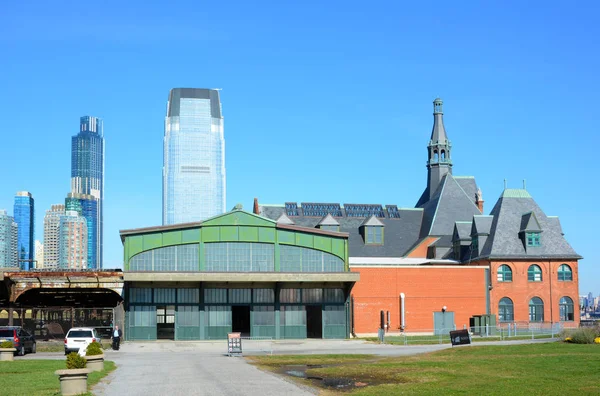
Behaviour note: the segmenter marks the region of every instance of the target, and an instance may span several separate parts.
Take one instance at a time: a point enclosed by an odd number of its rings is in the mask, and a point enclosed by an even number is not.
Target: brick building
[[[525,189],[505,189],[489,215],[484,215],[484,199],[473,176],[453,176],[452,145],[446,133],[443,121],[443,103],[439,98],[434,101],[434,123],[427,149],[427,185],[415,207],[403,208],[396,205],[298,202],[288,202],[282,205],[262,205],[255,199],[253,212],[283,224],[348,233],[348,251],[350,270],[360,273],[360,279],[353,288],[351,302],[354,334],[375,333],[378,329],[380,312],[384,310],[390,331],[416,332],[467,326],[473,315],[495,315],[499,325],[514,323],[538,325],[559,323],[564,326],[577,326],[580,321],[573,308],[578,296],[577,264],[580,257],[566,241],[557,217],[547,216]]]

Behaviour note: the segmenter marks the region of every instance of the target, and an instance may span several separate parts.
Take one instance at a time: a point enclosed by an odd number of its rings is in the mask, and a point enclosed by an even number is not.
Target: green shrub
[[[564,339],[567,341],[572,343],[581,344],[593,344],[597,333],[597,329],[593,328],[580,328],[573,331]]]
[[[72,352],[67,355],[66,365],[67,369],[79,369],[86,368],[87,362],[85,358],[81,356],[76,352]]]
[[[101,344],[95,341],[94,341],[87,346],[86,351],[86,356],[88,356],[101,355],[103,352]]]
[[[0,343],[0,348],[14,348],[14,346],[12,341],[4,341]]]

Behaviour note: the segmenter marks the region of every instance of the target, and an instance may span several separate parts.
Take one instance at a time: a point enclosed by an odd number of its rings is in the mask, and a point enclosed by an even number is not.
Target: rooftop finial
[[[526,179],[523,179],[523,189],[526,190]]]
[[[504,188],[506,191],[507,187],[507,180],[505,177],[504,182]]]

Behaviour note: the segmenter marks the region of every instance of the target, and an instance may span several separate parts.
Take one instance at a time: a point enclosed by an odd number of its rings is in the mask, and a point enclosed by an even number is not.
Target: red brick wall
[[[380,310],[390,311],[391,317],[390,331],[398,331],[400,326],[400,293],[405,293],[405,323],[407,332],[432,330],[434,326],[433,319],[433,312],[439,312],[444,305],[448,312],[454,312],[455,322],[457,329],[469,324],[469,318],[474,315],[486,313],[486,285],[485,268],[460,266],[452,267],[430,266],[382,268],[372,267],[354,267],[350,270],[360,273],[360,280],[353,288],[355,333],[376,333],[379,326]]]
[[[544,322],[560,322],[559,301],[564,296],[569,296],[574,302],[574,321],[562,323],[566,326],[579,326],[579,312],[578,269],[578,261],[485,261],[476,264],[491,266],[492,289],[490,296],[492,314],[498,314],[498,302],[504,297],[508,297],[513,301],[515,322],[529,322],[529,302],[534,296],[542,299],[544,303]],[[508,265],[512,271],[512,282],[497,282],[497,270],[503,264]],[[542,282],[529,282],[527,274],[528,269],[531,264],[536,264],[542,269]],[[564,263],[572,267],[573,281],[558,281],[558,267]]]
[[[439,239],[439,237],[427,237],[418,245],[411,251],[410,251],[406,257],[413,258],[423,258],[427,257],[428,246]]]

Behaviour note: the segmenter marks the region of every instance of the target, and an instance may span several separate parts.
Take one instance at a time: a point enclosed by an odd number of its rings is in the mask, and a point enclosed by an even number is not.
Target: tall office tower
[[[176,88],[170,91],[165,122],[165,130],[163,144],[164,153],[163,164],[163,225],[200,221],[224,212],[226,205],[226,188],[225,149],[223,120],[219,95],[219,91],[214,89]]]
[[[30,192],[24,191],[18,191],[15,197],[14,206],[14,219],[18,226],[18,257],[20,269],[27,271],[34,266],[35,255],[34,246],[34,200]]]
[[[60,217],[59,230],[59,259],[58,268],[63,269],[87,269],[87,223],[86,219],[75,211],[65,211],[64,215]]]
[[[69,193],[65,200],[65,211],[75,211],[86,219],[88,232],[87,236],[88,240],[87,245],[87,268],[92,269],[97,269],[99,261],[99,253],[97,247],[97,240],[96,235],[98,227],[98,200],[93,196],[85,194]]]
[[[43,243],[38,240],[35,240],[35,252],[36,264],[35,268],[38,269],[43,269],[44,267],[44,247]]]
[[[44,219],[44,268],[58,268],[59,260],[59,235],[60,217],[65,215],[65,206],[61,204],[55,204],[57,205],[52,205],[50,210],[47,210]]]
[[[105,147],[103,133],[103,123],[101,119],[89,116],[80,117],[80,131],[77,135],[72,137],[71,193],[82,194],[92,196],[98,200],[96,207],[97,215],[95,232],[93,237],[95,241],[94,249],[96,254],[96,258],[94,262],[94,268],[101,269],[103,260],[103,212],[104,190],[104,153]]]
[[[19,266],[18,259],[18,251],[17,247],[18,235],[18,227],[13,217],[8,215],[6,210],[0,210],[0,268],[15,268]]]

